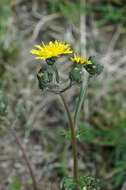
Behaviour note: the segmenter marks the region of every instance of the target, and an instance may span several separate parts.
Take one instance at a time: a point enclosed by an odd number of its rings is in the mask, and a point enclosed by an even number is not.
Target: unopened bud
[[[72,82],[81,83],[82,81],[82,67],[78,67],[80,66],[76,67],[73,67],[69,74],[69,77]]]
[[[102,73],[100,72],[102,72],[104,67],[100,64],[96,62],[96,58],[93,56],[94,57],[89,57],[89,61],[93,62],[91,63],[93,64],[88,64],[84,66],[87,72],[91,75],[98,75]]]
[[[37,76],[39,84],[39,88],[43,90],[45,88],[49,86],[47,85],[51,83],[53,78],[52,73],[48,72],[46,68],[41,68],[38,73]]]

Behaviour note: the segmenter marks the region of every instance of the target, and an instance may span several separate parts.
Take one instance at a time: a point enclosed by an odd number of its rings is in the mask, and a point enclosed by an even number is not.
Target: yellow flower
[[[78,64],[91,64],[93,63],[89,60],[87,60],[89,59],[85,57],[77,56],[75,53],[73,58],[72,56],[71,59],[72,61],[77,63]]]
[[[87,187],[85,186],[84,185],[83,190],[87,190]]]
[[[50,41],[49,44],[45,45],[43,42],[42,45],[43,46],[37,45],[34,46],[39,49],[32,49],[31,52],[32,54],[36,55],[36,59],[40,59],[45,60],[49,58],[61,56],[59,55],[70,54],[72,53],[72,49],[71,51],[70,46],[69,44],[62,43],[64,42],[58,42],[57,40],[54,42]]]

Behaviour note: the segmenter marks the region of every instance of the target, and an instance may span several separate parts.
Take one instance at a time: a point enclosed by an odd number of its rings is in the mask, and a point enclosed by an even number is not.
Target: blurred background
[[[87,97],[81,111],[81,119],[79,124],[80,132],[78,135],[78,146],[79,170],[82,175],[90,175],[99,178],[102,183],[102,189],[109,190],[126,190],[126,4],[125,0],[32,0],[0,0],[0,190],[11,190],[10,185],[15,182],[19,184],[22,183],[23,189],[31,189],[32,182],[21,153],[18,149],[13,137],[5,127],[8,123],[8,127],[15,127],[27,152],[30,159],[34,166],[38,180],[42,190],[50,189],[55,190],[60,190],[59,186],[60,182],[65,175],[71,176],[72,160],[71,143],[64,130],[67,129],[67,119],[64,111],[63,106],[57,97],[51,94],[43,94],[38,88],[36,76],[37,71],[40,66],[38,61],[34,60],[30,52],[36,43],[47,42],[56,39],[70,43],[75,50],[86,56],[95,55],[98,62],[104,65],[104,72],[97,78],[90,83]],[[74,87],[65,93],[65,95],[71,111],[73,111],[79,91],[78,87]],[[70,64],[61,64],[60,68],[63,73],[63,77],[66,77],[65,73]]]

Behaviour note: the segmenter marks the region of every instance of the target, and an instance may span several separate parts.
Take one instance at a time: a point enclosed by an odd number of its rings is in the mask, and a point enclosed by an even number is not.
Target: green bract
[[[46,63],[49,65],[53,65],[55,62],[55,58],[53,57],[51,58],[46,59]]]
[[[82,81],[82,66],[76,66],[78,65],[74,66],[73,66],[69,74],[69,79],[70,77],[71,82],[81,83]]]
[[[39,84],[39,88],[43,90],[44,89],[48,87],[48,85],[52,82],[53,76],[51,72],[50,74],[49,70],[48,72],[46,68],[41,68],[38,73],[37,76]]]
[[[84,66],[87,72],[91,75],[97,75],[101,74],[101,73],[103,70],[103,66],[100,64],[96,62],[96,58],[93,56],[91,57],[89,57],[89,59],[92,63],[93,64],[88,64]]]

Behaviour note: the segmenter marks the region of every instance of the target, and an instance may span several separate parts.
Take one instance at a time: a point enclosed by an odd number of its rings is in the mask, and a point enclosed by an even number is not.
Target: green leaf
[[[18,178],[14,179],[14,180],[9,187],[8,190],[21,190],[22,188],[21,182],[20,179],[16,179]]]
[[[60,187],[63,188],[63,187],[73,190],[77,189],[76,188],[76,184],[73,180],[72,178],[68,177],[64,177],[63,181],[61,182]]]
[[[71,139],[71,131],[69,130],[61,129],[59,134],[63,136],[67,139]]]

